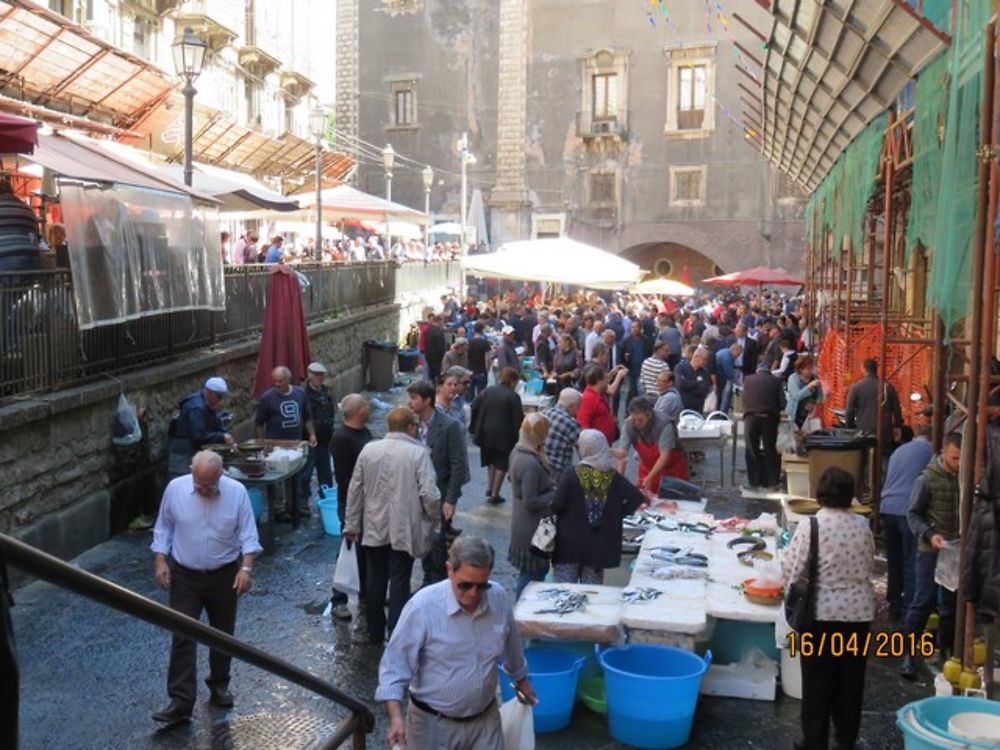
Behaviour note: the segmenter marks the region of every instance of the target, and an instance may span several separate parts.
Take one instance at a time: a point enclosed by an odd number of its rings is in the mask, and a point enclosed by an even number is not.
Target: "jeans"
[[[674,477],[664,476],[661,481],[658,493],[658,498],[675,499],[691,499],[698,500],[701,496],[701,489],[695,484]]]
[[[905,628],[907,633],[920,633],[925,627],[929,615],[936,603],[939,616],[937,646],[943,650],[951,650],[954,641],[956,594],[938,586],[934,580],[937,557],[937,551],[927,552],[918,550],[915,557],[914,570],[914,591],[912,601],[906,613]]]
[[[367,570],[366,612],[369,635],[377,642],[382,642],[386,637],[386,627],[390,636],[396,624],[403,608],[410,596],[410,581],[414,559],[408,553],[391,549],[390,545],[374,547],[364,547]],[[385,612],[388,591],[388,618]]]
[[[330,445],[330,440],[319,441],[317,446],[310,448],[304,467],[299,474],[300,491],[299,497],[307,508],[311,495],[311,482],[314,469],[320,486],[333,486],[333,478]],[[338,498],[338,502],[346,503],[346,498]]]
[[[726,381],[722,388],[718,398],[718,410],[727,414],[732,410],[732,406],[734,389],[734,385],[733,381]]]
[[[891,619],[898,619],[905,615],[913,600],[914,588],[914,569],[917,541],[904,516],[883,514],[881,518],[883,525],[887,559],[887,590],[886,597]]]
[[[628,399],[629,401],[641,395],[639,383],[640,381],[640,373],[632,374],[631,371],[627,377],[629,390],[628,395]]]
[[[776,448],[779,419],[778,415],[768,414],[749,414],[744,418],[745,432],[745,457],[749,484],[754,487],[772,487],[777,484],[780,468],[780,461]]]
[[[518,576],[515,592],[515,602],[519,599],[523,591],[530,582],[537,582],[544,581],[549,570],[543,569],[536,572],[520,572]]]
[[[486,372],[481,374],[473,374],[471,377],[471,381],[467,395],[470,403],[481,392],[486,389],[488,380]]]

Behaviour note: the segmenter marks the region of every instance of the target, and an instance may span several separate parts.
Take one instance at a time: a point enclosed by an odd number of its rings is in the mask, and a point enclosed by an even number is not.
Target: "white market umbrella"
[[[446,236],[461,237],[461,225],[457,222],[443,222],[430,227],[428,234],[432,236]]]
[[[655,278],[642,281],[633,288],[637,293],[644,294],[678,296],[691,296],[694,292],[693,288],[676,280],[664,278]]]
[[[465,260],[466,271],[478,277],[509,279],[573,285],[597,289],[623,289],[632,287],[641,278],[642,272],[639,266],[598,248],[565,237],[507,242],[495,254],[469,255]]]

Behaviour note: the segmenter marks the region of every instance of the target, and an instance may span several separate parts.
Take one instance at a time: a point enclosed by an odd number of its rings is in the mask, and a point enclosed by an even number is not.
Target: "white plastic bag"
[[[137,415],[136,407],[127,400],[123,393],[119,398],[117,410],[112,423],[112,443],[120,446],[133,445],[142,440],[142,430]]]
[[[718,397],[716,391],[712,390],[705,399],[703,406],[703,413],[710,413],[716,411],[718,407]]]
[[[352,544],[345,538],[342,542],[334,574],[333,583],[334,588],[350,597],[358,596],[360,589],[360,583],[356,543]]]
[[[791,421],[782,424],[777,440],[776,447],[779,453],[795,453],[797,450],[797,443],[795,435],[794,425]]]
[[[535,744],[533,717],[531,707],[521,703],[516,697],[500,705],[499,709],[505,750],[534,750]]]
[[[945,548],[938,550],[935,571],[935,583],[952,592],[956,591],[958,587],[959,571],[960,543],[956,540],[950,540]]]

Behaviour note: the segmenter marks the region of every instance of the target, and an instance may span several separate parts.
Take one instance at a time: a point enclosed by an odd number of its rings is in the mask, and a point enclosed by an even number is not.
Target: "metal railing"
[[[78,568],[7,535],[0,534],[0,555],[30,575],[170,632],[190,639],[252,665],[306,689],[349,710],[352,714],[341,723],[333,736],[322,745],[322,750],[338,748],[350,738],[355,750],[363,750],[366,746],[366,735],[374,729],[375,719],[370,707],[362,701],[296,666],[168,607]]]
[[[269,280],[268,267],[257,264],[225,268],[225,310],[163,313],[81,331],[78,326],[70,271],[6,272],[0,274],[0,402],[9,397],[71,386],[100,377],[171,360],[185,352],[258,335],[262,329]],[[460,285],[461,271],[457,263],[408,263],[401,266],[388,262],[352,264],[304,264],[296,268],[310,283],[302,298],[305,317],[309,323],[394,302],[402,295],[440,287]]]

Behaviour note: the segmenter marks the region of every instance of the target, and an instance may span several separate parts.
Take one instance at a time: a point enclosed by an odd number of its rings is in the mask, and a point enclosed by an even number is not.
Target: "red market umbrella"
[[[298,278],[293,269],[280,263],[271,267],[267,304],[265,309],[260,352],[256,370],[254,396],[258,398],[273,385],[272,372],[275,367],[284,365],[291,370],[293,384],[301,383],[305,378],[307,366],[311,360],[309,341],[302,305]]]
[[[805,283],[803,279],[791,275],[781,269],[775,269],[759,266],[754,268],[714,277],[703,279],[702,284],[727,286],[758,285],[801,286]]]
[[[10,153],[31,154],[38,143],[38,122],[0,112],[0,153]]]

